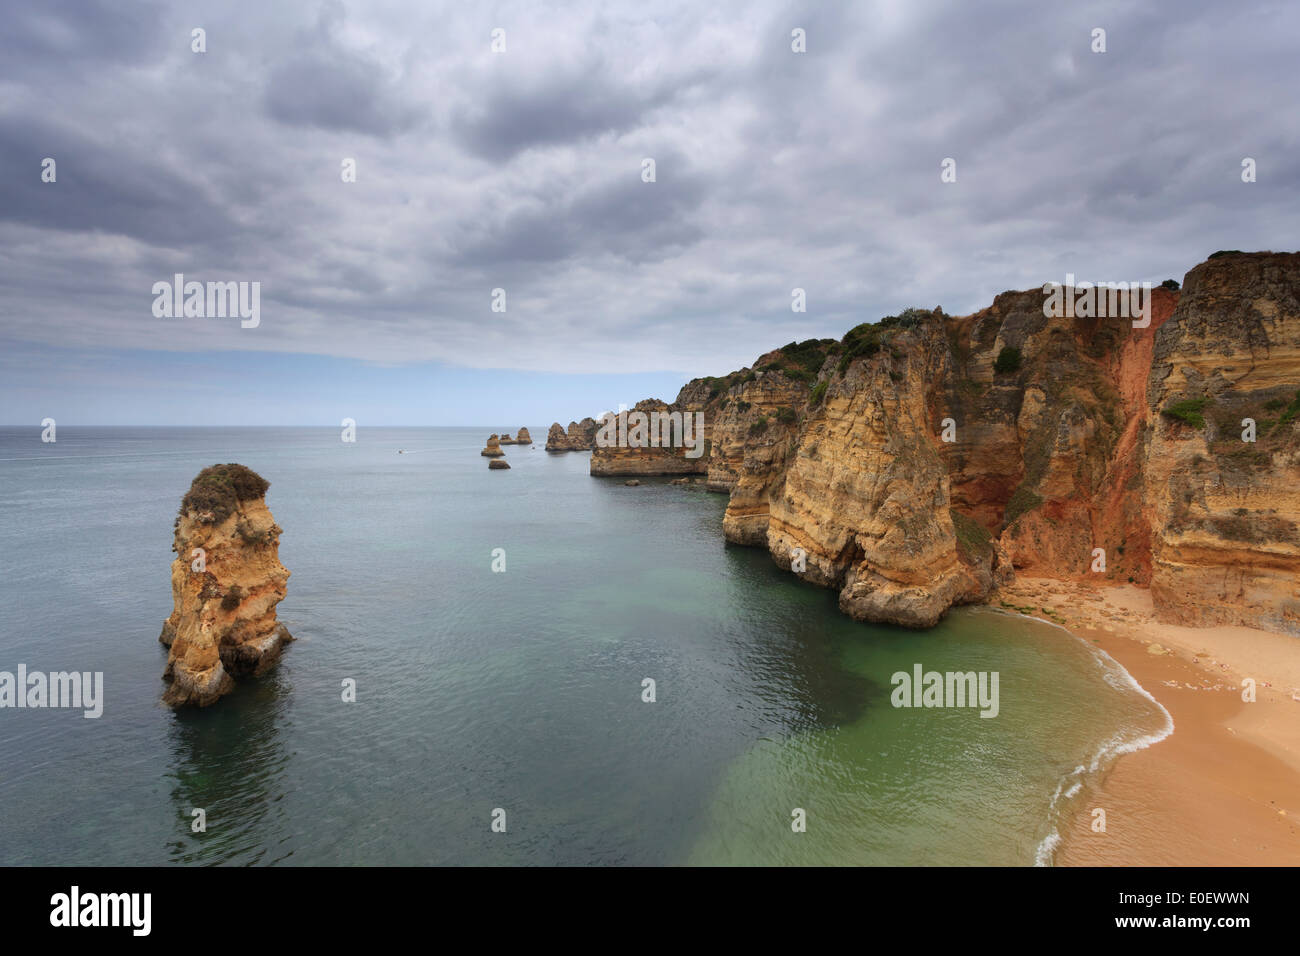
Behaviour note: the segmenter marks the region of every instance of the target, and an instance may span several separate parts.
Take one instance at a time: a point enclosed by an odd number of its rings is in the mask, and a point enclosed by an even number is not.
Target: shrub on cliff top
[[[934,317],[934,311],[913,307],[903,310],[899,315],[882,317],[876,324],[878,328],[886,328],[897,327],[903,329],[914,329]]]
[[[1214,259],[1225,256],[1232,255],[1237,255],[1244,254],[1239,250],[1219,250],[1209,256],[1208,259]]]
[[[831,350],[839,347],[839,343],[832,339],[809,339],[802,342],[792,342],[778,349],[779,358],[761,367],[765,371],[773,370],[779,371],[792,380],[807,383],[813,382]]]
[[[862,323],[847,332],[842,341],[844,351],[838,364],[837,371],[842,375],[854,360],[860,357],[871,357],[881,350],[882,337],[880,329],[872,323]]]
[[[219,524],[233,513],[241,501],[252,501],[264,496],[270,483],[249,468],[239,464],[229,463],[214,465],[203,469],[193,481],[189,490],[182,499],[179,514],[206,512],[211,512]]]
[[[1162,282],[1160,288],[1176,291],[1180,290],[1180,283],[1173,279],[1167,279]]]

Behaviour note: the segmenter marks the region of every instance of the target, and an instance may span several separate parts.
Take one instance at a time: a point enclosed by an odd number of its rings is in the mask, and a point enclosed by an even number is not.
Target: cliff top
[[[218,524],[235,511],[240,501],[253,501],[264,497],[270,483],[255,472],[245,466],[235,463],[212,465],[201,470],[182,499],[179,514],[210,512]]]

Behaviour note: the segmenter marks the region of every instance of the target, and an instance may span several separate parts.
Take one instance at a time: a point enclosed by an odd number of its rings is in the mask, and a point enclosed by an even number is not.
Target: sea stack
[[[493,434],[488,438],[486,446],[481,452],[481,456],[491,457],[495,458],[504,456],[504,452],[500,447],[500,438],[497,434]]]
[[[516,444],[525,445],[532,445],[532,440],[529,432],[526,427],[521,427],[518,432],[515,441]]]
[[[170,683],[162,699],[168,706],[208,706],[233,689],[235,677],[261,674],[276,662],[285,644],[293,639],[284,625],[276,620],[276,607],[285,596],[289,572],[278,560],[278,543],[281,530],[263,500],[269,482],[240,464],[218,464],[201,470],[184,497],[175,523],[171,574],[174,608],[158,639],[170,649],[163,679]]]
[[[545,451],[588,451],[594,448],[599,424],[593,419],[588,417],[579,422],[570,422],[567,432],[559,422],[553,423],[549,430],[545,447]]]
[[[493,459],[488,462],[489,470],[503,470],[510,469],[511,466],[503,459]]]

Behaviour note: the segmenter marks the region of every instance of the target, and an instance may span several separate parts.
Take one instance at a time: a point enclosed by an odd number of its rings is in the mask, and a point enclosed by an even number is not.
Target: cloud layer
[[[725,372],[788,340],[833,334],[909,305],[972,311],[1000,291],[1075,275],[1099,281],[1177,278],[1216,248],[1296,249],[1300,204],[1300,116],[1293,110],[1300,8],[1284,2],[1184,3],[1155,14],[1122,4],[732,3],[337,3],[32,3],[8,9],[0,53],[0,342],[48,358],[51,347],[178,351],[247,350],[310,354],[385,365],[425,362],[566,372]],[[153,318],[151,286],[179,271],[194,279],[260,281],[263,322]],[[808,313],[790,312],[792,288],[807,290]],[[1242,158],[1257,160],[1258,182],[1241,182]],[[43,158],[57,160],[57,183],[40,182]],[[939,181],[943,158],[957,160],[957,182]],[[490,311],[492,289],[506,289],[507,312]],[[207,53],[191,52],[191,30],[206,30]],[[792,29],[806,30],[807,53],[791,52]],[[357,183],[341,182],[343,159],[356,159]],[[1106,29],[1106,53],[1091,52],[1093,28]],[[642,182],[642,159],[655,159],[656,182]],[[505,30],[505,53],[491,52],[495,28]]]

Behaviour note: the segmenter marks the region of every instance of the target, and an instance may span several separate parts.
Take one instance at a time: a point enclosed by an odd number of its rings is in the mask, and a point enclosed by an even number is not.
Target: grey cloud
[[[114,233],[157,244],[187,244],[199,233],[210,243],[229,238],[235,227],[226,214],[183,169],[173,168],[153,155],[150,143],[124,143],[99,128],[72,128],[27,115],[0,115],[0,165],[8,174],[0,178],[0,219],[54,230]],[[56,182],[41,182],[42,162],[47,157],[55,160]]]
[[[79,71],[92,66],[102,68],[111,64],[143,63],[160,51],[165,41],[159,25],[164,16],[161,4],[144,2],[127,4],[104,0],[44,0],[39,3],[7,3],[2,11],[3,27],[0,31],[0,62],[5,63],[5,75],[50,74],[72,68]]]
[[[395,77],[389,76],[381,63],[340,43],[336,34],[346,19],[346,10],[340,2],[323,4],[315,29],[302,31],[295,37],[290,58],[271,69],[263,96],[269,116],[289,126],[317,128],[323,130],[356,132],[385,138],[406,131],[420,119],[421,109],[406,101]]]
[[[491,264],[510,266],[521,263],[553,263],[579,256],[615,256],[634,262],[656,261],[681,252],[704,235],[703,227],[692,219],[692,212],[709,190],[706,180],[688,167],[680,154],[670,153],[656,159],[656,182],[642,182],[640,161],[632,154],[618,175],[596,184],[580,186],[575,195],[540,196],[522,212],[489,222],[482,235],[475,235],[473,223],[465,223],[466,241],[454,251],[455,261],[464,266]]]
[[[616,65],[596,59],[577,67],[568,63],[545,75],[498,80],[470,106],[460,109],[451,127],[467,149],[486,160],[503,162],[530,148],[560,144],[574,144],[602,134],[619,134],[635,129],[645,121],[647,113],[665,107],[706,79],[703,69],[675,79],[672,85],[663,82],[634,85],[623,80]]]
[[[1232,7],[1194,2],[1158,14],[1102,3],[1062,11],[1049,4],[688,4],[473,8],[454,3],[244,2],[216,7],[45,3],[13,8],[0,37],[0,316],[13,339],[179,351],[212,347],[302,352],[392,363],[437,358],[463,364],[588,371],[606,368],[721,373],[789,340],[834,334],[913,304],[968,312],[1006,288],[1028,288],[1071,271],[1092,278],[1177,277],[1215,248],[1292,248],[1300,204],[1300,120],[1287,108],[1298,78],[1291,44],[1300,9],[1247,0]],[[148,321],[149,283],[172,272],[263,281],[264,320],[257,334]],[[492,58],[487,33],[499,22],[509,27],[510,53]],[[205,25],[211,53],[189,55],[188,29]],[[39,161],[48,154],[59,159],[58,185],[39,183]],[[492,286],[511,290],[508,314],[487,311]],[[1108,54],[1088,52],[1091,26],[1108,28]],[[1259,183],[1239,182],[1240,157],[1259,160]],[[790,288],[807,289],[809,313],[790,313]],[[358,158],[358,183],[340,182],[341,157]],[[957,158],[958,183],[940,184],[939,161]],[[791,28],[807,29],[808,53],[790,52]],[[640,182],[641,157],[657,159],[657,183]]]
[[[418,120],[416,109],[402,105],[380,67],[337,50],[334,55],[307,54],[298,56],[274,70],[269,77],[265,100],[268,113],[278,121],[292,126],[315,127],[326,130],[349,131],[384,137],[407,130]]]

